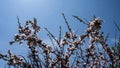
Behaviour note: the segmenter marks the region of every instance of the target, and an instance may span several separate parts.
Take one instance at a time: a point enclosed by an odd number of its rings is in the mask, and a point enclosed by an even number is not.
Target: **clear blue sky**
[[[109,33],[110,33],[110,39],[114,39],[115,29],[115,27],[113,23],[115,21],[117,21],[117,23],[120,27],[120,0],[0,0],[0,53],[2,53],[6,54],[7,50],[9,49],[13,51],[15,53],[21,54],[25,52],[22,50],[26,49],[25,46],[17,46],[17,44],[16,44],[13,46],[9,46],[9,41],[11,41],[12,40],[15,33],[17,33],[17,15],[20,19],[20,21],[23,25],[26,20],[32,20],[34,16],[36,19],[37,17],[38,23],[41,27],[41,28],[46,27],[54,34],[58,33],[58,26],[62,26],[63,31],[63,33],[66,27],[66,26],[63,19],[61,14],[64,13],[72,28],[76,30],[79,29],[79,32],[84,32],[82,31],[86,28],[85,27],[83,24],[79,24],[79,22],[72,17],[72,15],[76,15],[83,19],[91,20],[93,16],[94,15],[95,15],[101,18],[104,22],[102,27],[106,34]],[[42,29],[42,31],[39,36],[47,41],[48,41],[48,38],[46,36],[46,32],[45,34],[44,29]],[[3,66],[4,62],[0,62],[0,67]],[[120,34],[120,33],[116,33],[119,34]]]

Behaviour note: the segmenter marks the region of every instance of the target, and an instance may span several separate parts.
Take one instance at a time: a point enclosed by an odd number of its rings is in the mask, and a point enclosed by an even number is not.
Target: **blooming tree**
[[[38,32],[42,31],[41,30],[40,26],[38,26],[37,21],[34,17],[33,21],[26,21],[24,26],[21,25],[18,17],[18,33],[14,35],[14,40],[10,42],[10,45],[14,44],[12,43],[26,44],[29,50],[29,53],[26,59],[23,55],[17,55],[11,52],[13,51],[9,50],[7,55],[1,54],[0,53],[0,58],[6,61],[7,61],[8,68],[12,66],[16,68],[89,68],[104,68],[109,67],[114,68],[118,67],[120,63],[119,59],[119,55],[114,52],[113,52],[111,48],[110,49],[107,43],[106,44],[107,38],[104,37],[104,32],[102,32],[100,31],[102,23],[103,23],[102,20],[96,17],[91,21],[89,22],[85,22],[77,16],[73,16],[73,17],[87,26],[87,28],[83,34],[78,36],[70,26],[64,14],[62,14],[68,29],[62,38],[61,28],[63,27],[60,27],[59,32],[59,36],[57,39],[46,27],[45,30],[46,30],[48,34],[47,34],[53,44],[49,45],[46,43],[40,38],[38,38]]]

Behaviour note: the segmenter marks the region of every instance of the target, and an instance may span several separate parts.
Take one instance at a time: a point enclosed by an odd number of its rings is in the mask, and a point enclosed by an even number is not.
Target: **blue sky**
[[[11,41],[12,40],[15,33],[17,33],[17,15],[20,19],[20,21],[23,25],[26,20],[31,20],[35,17],[36,19],[37,17],[38,23],[41,27],[41,32],[39,35],[41,38],[46,40],[47,42],[48,40],[47,36],[46,38],[46,33],[44,29],[42,28],[47,27],[53,34],[57,34],[58,32],[59,26],[62,26],[63,34],[66,29],[66,26],[64,22],[63,18],[61,14],[64,13],[66,17],[69,22],[71,27],[75,30],[79,29],[79,32],[82,33],[85,29],[86,28],[85,25],[81,24],[76,20],[72,17],[72,15],[76,15],[83,19],[91,20],[93,16],[94,15],[95,15],[101,18],[104,22],[102,27],[104,28],[102,29],[105,33],[105,34],[109,33],[110,35],[109,41],[110,39],[114,39],[115,33],[115,27],[113,22],[116,21],[117,21],[117,23],[120,27],[120,0],[0,0],[0,53],[2,53],[6,54],[7,50],[9,49],[13,51],[15,53],[16,53],[20,54],[25,52],[23,50],[27,48],[24,46],[17,46],[17,44],[16,44],[13,46],[9,46],[9,41]],[[0,66],[4,63],[0,62]],[[118,31],[117,34],[117,35],[120,34]]]

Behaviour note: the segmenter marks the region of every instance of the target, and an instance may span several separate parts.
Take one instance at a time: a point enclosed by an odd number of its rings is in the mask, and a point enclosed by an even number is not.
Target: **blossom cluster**
[[[116,56],[109,47],[104,36],[104,33],[100,31],[103,22],[102,21],[102,20],[96,17],[91,21],[86,23],[82,20],[76,16],[73,16],[77,19],[84,23],[87,27],[87,28],[84,33],[80,35],[75,33],[74,30],[72,30],[65,17],[64,14],[62,14],[68,29],[68,32],[67,30],[62,38],[61,33],[62,35],[60,26],[59,34],[59,38],[56,38],[46,27],[45,30],[49,33],[47,34],[50,39],[52,44],[48,44],[44,42],[43,41],[42,39],[38,38],[38,33],[40,30],[40,26],[38,26],[37,21],[35,18],[31,22],[30,20],[26,21],[25,26],[21,26],[20,22],[19,24],[19,18],[18,21],[18,33],[14,35],[14,40],[9,43],[12,44],[16,42],[17,42],[20,44],[26,44],[29,50],[27,58],[26,58],[22,56],[18,56],[14,54],[9,50],[8,51],[8,55],[6,55],[0,54],[0,58],[1,58],[8,62],[8,66],[11,66],[21,68],[19,67],[26,68],[102,68],[113,67],[111,68],[117,67],[118,63],[119,65],[119,60],[117,54]]]

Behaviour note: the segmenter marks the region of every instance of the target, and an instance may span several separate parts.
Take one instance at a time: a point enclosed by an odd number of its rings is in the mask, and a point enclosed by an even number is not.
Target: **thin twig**
[[[105,43],[109,37],[109,32],[105,38]]]
[[[72,30],[69,25],[67,19],[66,20],[65,16],[63,12],[62,15],[64,19],[66,24],[69,31],[72,32]]]
[[[59,42],[61,42],[61,26],[58,28],[60,29],[59,32]]]
[[[75,62],[77,58],[77,52],[74,59],[74,60],[71,66],[73,68]]]
[[[120,32],[120,28],[119,27],[116,23],[115,21],[114,23],[115,25],[119,32]]]
[[[88,25],[88,24],[77,16],[75,16],[73,15],[74,18],[78,20],[78,21],[83,23],[84,24]]]
[[[51,37],[48,33],[47,36],[49,37],[54,49],[57,50]]]
[[[52,33],[46,28],[44,28],[48,33],[49,34],[50,34],[52,38],[56,41],[59,46],[60,44],[59,42]]]
[[[26,63],[28,63],[24,56],[20,55],[17,55],[21,57],[25,60]]]
[[[19,20],[19,17],[17,15],[17,22],[19,27],[21,27]]]

